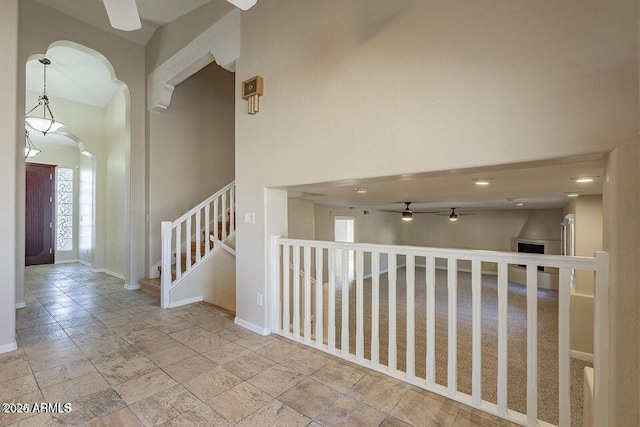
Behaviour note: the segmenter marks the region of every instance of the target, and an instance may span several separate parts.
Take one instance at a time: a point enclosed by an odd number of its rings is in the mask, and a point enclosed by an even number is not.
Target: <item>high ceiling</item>
[[[51,61],[51,65],[47,67],[47,93],[52,96],[102,108],[106,106],[119,86],[113,82],[109,71],[100,60],[89,54],[67,46],[55,46],[46,51],[46,57]],[[33,57],[26,63],[26,90],[42,93],[43,88],[43,65],[38,61],[39,57]],[[31,104],[26,107],[31,108]],[[55,109],[52,102],[52,108]]]
[[[593,194],[602,194],[602,168],[601,155],[559,161],[440,173],[418,174],[407,174],[400,176],[338,182],[313,184],[288,187],[290,197],[301,197],[322,204],[385,210],[404,210],[406,201],[412,202],[411,208],[414,212],[435,210],[445,212],[454,207],[464,210],[503,209],[547,209],[564,207],[569,199],[566,193],[579,192],[584,195]],[[587,176],[595,178],[592,183],[579,183],[571,178]],[[489,178],[489,186],[476,185],[474,180]],[[355,188],[368,190],[365,194],[356,193]]]
[[[103,3],[98,0],[36,0],[40,3],[92,25],[140,44],[145,45],[151,37],[156,28],[174,20],[212,1],[213,0],[136,0],[138,9],[142,22],[142,29],[128,32],[113,29],[110,24]]]

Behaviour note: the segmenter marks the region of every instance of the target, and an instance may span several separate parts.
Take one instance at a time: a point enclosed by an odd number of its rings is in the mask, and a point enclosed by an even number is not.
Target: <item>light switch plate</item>
[[[247,224],[254,224],[255,222],[255,213],[253,212],[245,212],[244,217],[244,223]]]

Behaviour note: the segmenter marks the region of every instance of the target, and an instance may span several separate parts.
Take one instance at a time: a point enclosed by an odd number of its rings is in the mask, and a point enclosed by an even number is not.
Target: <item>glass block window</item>
[[[57,168],[56,195],[57,199],[56,226],[57,236],[56,245],[56,249],[62,251],[68,251],[73,250],[73,170],[69,168]]]

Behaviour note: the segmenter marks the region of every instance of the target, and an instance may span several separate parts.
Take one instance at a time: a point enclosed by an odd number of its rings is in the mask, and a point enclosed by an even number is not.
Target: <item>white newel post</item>
[[[172,222],[168,221],[162,221],[161,226],[162,252],[162,262],[161,285],[161,304],[162,308],[168,308],[169,304],[169,293],[171,282],[171,276],[172,232]]]
[[[279,246],[280,235],[272,235],[271,238],[272,264],[272,269],[271,288],[269,293],[271,296],[271,302],[270,306],[271,310],[271,330],[275,332],[280,332],[282,329],[280,322],[280,285],[281,269],[280,271],[281,263],[281,252]]]
[[[596,252],[595,257],[596,262],[594,324],[594,425],[599,426],[603,426],[608,425],[609,409],[609,289],[609,254],[605,252]]]

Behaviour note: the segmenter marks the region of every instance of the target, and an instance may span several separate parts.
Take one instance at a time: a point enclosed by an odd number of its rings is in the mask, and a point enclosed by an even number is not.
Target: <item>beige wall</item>
[[[15,125],[19,116],[15,107],[18,97],[18,91],[14,89],[18,78],[17,46],[18,41],[18,0],[3,1],[0,17],[0,52],[5,60],[0,70],[0,80],[6,88],[0,107],[0,147],[3,153],[0,157],[0,176],[2,183],[0,189],[0,224],[0,280],[0,350],[0,354],[16,349],[15,332],[15,302],[24,302],[22,286],[17,286],[17,266],[24,263],[23,258],[21,264],[17,260],[24,252],[24,244],[20,248],[22,252],[16,249],[17,243],[21,240],[16,226],[20,211],[16,207],[19,203],[17,179],[24,170],[24,166],[17,168],[18,162],[24,162],[24,130],[18,133]],[[23,232],[21,241],[25,241]]]
[[[126,231],[125,216],[126,162],[126,148],[128,140],[126,125],[126,100],[122,90],[117,90],[114,94],[104,110],[104,125],[103,138],[104,152],[103,156],[104,167],[100,169],[105,171],[104,188],[105,239],[104,244],[105,262],[104,267],[106,271],[124,276],[126,263],[125,254],[125,235]]]
[[[161,259],[161,222],[174,220],[232,181],[235,177],[234,146],[234,75],[213,63],[175,87],[170,107],[164,113],[150,112],[149,187],[150,241],[149,245],[150,259],[149,273],[158,275],[151,267]]]
[[[313,201],[297,198],[288,198],[288,238],[311,240],[315,239],[315,205]]]
[[[74,210],[73,213],[73,250],[61,252],[54,247],[55,261],[57,263],[68,261],[78,260],[78,242],[79,218],[78,214],[79,210],[79,159],[80,153],[78,147],[54,146],[37,146],[41,151],[37,156],[26,159],[26,163],[36,163],[52,165],[59,167],[72,169],[74,174],[73,197]]]

